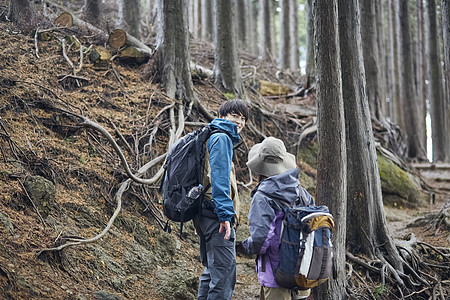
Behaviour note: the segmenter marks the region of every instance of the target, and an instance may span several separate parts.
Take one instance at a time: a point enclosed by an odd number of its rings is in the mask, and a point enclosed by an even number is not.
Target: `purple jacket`
[[[275,281],[273,272],[279,263],[279,244],[282,221],[284,215],[280,207],[274,199],[292,204],[300,197],[300,184],[298,178],[299,170],[295,168],[283,173],[263,180],[259,184],[252,193],[252,201],[248,217],[249,221],[249,225],[250,237],[243,241],[242,244],[249,254],[258,254],[257,263],[257,271],[260,284],[267,287],[279,287]],[[312,198],[306,190],[304,190],[307,198],[306,200],[308,204],[313,202]]]

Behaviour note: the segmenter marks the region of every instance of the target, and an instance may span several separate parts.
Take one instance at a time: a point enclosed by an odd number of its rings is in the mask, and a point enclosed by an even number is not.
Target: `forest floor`
[[[97,244],[71,248],[60,255],[54,254],[36,257],[37,250],[48,247],[64,232],[79,236],[93,236],[103,229],[115,207],[114,193],[122,181],[126,179],[116,155],[101,136],[78,128],[74,119],[61,113],[60,108],[76,111],[101,124],[119,140],[125,139],[131,147],[126,153],[127,159],[135,161],[134,168],[138,169],[144,160],[164,151],[170,125],[167,115],[160,117],[159,112],[171,102],[157,84],[142,79],[143,67],[126,65],[112,62],[106,66],[94,66],[86,59],[82,70],[75,75],[61,49],[60,38],[69,32],[55,30],[48,41],[37,40],[32,36],[23,35],[2,17],[0,24],[0,179],[0,239],[0,299],[94,299],[94,293],[101,300],[99,292],[105,290],[124,299],[192,299],[202,267],[198,261],[198,245],[190,224],[186,226],[187,239],[179,240],[176,235],[163,232],[158,221],[158,211],[143,199],[150,198],[154,206],[161,208],[156,186],[144,191],[135,187],[130,188],[129,195],[124,201],[121,214],[110,233]],[[436,194],[436,201],[428,206],[411,209],[386,207],[387,222],[393,236],[399,239],[412,232],[420,240],[438,247],[449,247],[448,231],[434,236],[425,224],[409,227],[417,219],[440,211],[450,194],[448,190]],[[40,218],[23,184],[31,175],[39,175],[55,183],[55,202],[51,210]],[[259,286],[254,269],[254,258],[238,252],[238,280],[233,300],[259,299]],[[194,85],[199,98],[208,109],[215,110],[225,98],[207,79],[194,79]],[[192,59],[204,67],[212,68],[213,56],[210,45],[195,42],[192,47]],[[257,65],[260,79],[276,81],[274,66],[261,64],[257,59],[247,55],[246,65]],[[140,158],[134,150],[142,145],[142,140],[149,138],[148,131],[159,125],[159,131],[144,158]],[[79,59],[78,49],[72,49],[67,53],[76,66]],[[238,166],[241,181],[245,181],[245,163],[241,162]],[[244,189],[244,212],[249,210],[248,189]],[[248,134],[244,138],[247,149],[255,142],[255,138]],[[283,80],[285,84],[295,87],[301,84],[301,80]],[[238,231],[238,241],[246,235],[246,222]],[[283,98],[271,100],[272,105],[290,102]],[[83,45],[88,46],[91,41],[86,37],[78,36]],[[0,7],[0,16],[4,16],[6,7]],[[312,102],[301,98],[296,104]],[[193,113],[191,120],[201,118]]]

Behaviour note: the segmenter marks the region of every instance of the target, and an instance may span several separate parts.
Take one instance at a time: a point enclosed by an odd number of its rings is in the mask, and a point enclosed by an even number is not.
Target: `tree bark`
[[[444,64],[445,62],[444,76],[446,84],[445,94],[446,104],[446,124],[447,132],[450,132],[450,119],[449,121],[450,115],[450,0],[442,0],[441,10],[442,12],[443,41],[444,47],[444,57],[445,55]],[[450,162],[450,137],[448,140],[446,156],[447,158],[447,162]]]
[[[193,21],[194,19],[193,28],[193,35],[194,39],[199,39],[199,38],[201,35],[201,29],[202,25],[201,20],[201,5],[200,0],[193,0]]]
[[[426,123],[425,121],[427,113],[426,100],[427,94],[426,89],[424,84],[425,82],[426,64],[424,63],[425,57],[424,29],[423,0],[416,0],[417,20],[417,32],[416,55],[416,90],[417,98],[419,106],[419,116],[421,132],[420,133],[423,144],[425,146],[427,142]]]
[[[261,27],[260,42],[261,46],[260,53],[263,59],[270,59],[273,54],[272,42],[271,27],[271,13],[270,4],[271,4],[270,0],[260,0],[260,19]]]
[[[165,88],[167,95],[171,98],[181,99],[189,102],[195,99],[196,95],[194,94],[192,81],[189,66],[190,59],[189,48],[189,40],[188,21],[186,0],[173,0],[169,1],[159,0],[158,24],[160,24],[157,34],[157,44],[156,61],[158,72],[158,77]]]
[[[308,88],[315,83],[315,76],[316,76],[314,56],[314,19],[312,7],[312,0],[306,0],[306,13],[307,17],[306,30],[307,54],[306,55],[306,77],[307,79],[306,84],[306,88]]]
[[[318,158],[316,200],[318,204],[325,204],[329,206],[330,212],[334,215],[336,226],[334,230],[333,240],[335,248],[334,264],[338,277],[319,286],[319,299],[345,299],[345,245],[346,227],[345,223],[346,217],[346,162],[345,129],[344,111],[342,94],[340,60],[338,36],[338,21],[337,0],[329,1],[314,0],[313,5],[314,16],[316,65],[317,69],[317,107],[318,129]]]
[[[411,49],[411,42],[409,18],[408,0],[398,0],[396,3],[396,24],[398,51],[399,82],[400,100],[400,108],[404,110],[402,124],[407,134],[408,146],[408,158],[413,159],[426,160],[426,154],[421,139],[418,118],[418,108],[415,96],[413,77],[413,63]]]
[[[383,122],[385,119],[387,107],[386,109],[386,83],[384,75],[385,74],[386,64],[385,58],[386,56],[385,31],[383,22],[384,18],[384,7],[382,1],[375,1],[375,14],[376,20],[377,40],[378,54],[379,68],[379,72],[380,82],[379,80],[380,88],[380,105]]]
[[[97,26],[99,25],[102,15],[101,4],[101,0],[84,0],[84,7],[83,12],[85,20],[90,23]]]
[[[428,86],[428,98],[430,102],[431,110],[432,140],[432,144],[433,162],[444,162],[447,160],[446,155],[448,143],[447,141],[449,134],[447,131],[445,119],[446,111],[446,102],[443,94],[442,77],[439,41],[436,14],[436,4],[435,0],[426,0],[425,5],[426,24],[425,28],[426,42],[427,72],[427,76],[429,81]]]
[[[289,29],[289,24],[290,26],[289,19],[289,0],[279,1],[280,7],[280,45],[279,52],[280,68],[284,69],[288,69],[290,66],[289,59],[290,61],[290,54]]]
[[[402,267],[393,239],[389,235],[383,206],[381,184],[371,122],[371,115],[365,87],[366,83],[362,51],[359,17],[358,0],[339,0],[339,31],[342,73],[342,85],[344,104],[346,128],[347,164],[347,247],[350,247],[352,252],[359,252],[373,259],[382,255],[386,257],[400,271]]]
[[[387,0],[387,28],[388,32],[387,37],[386,58],[387,62],[386,74],[387,90],[387,98],[389,99],[387,103],[387,115],[393,123],[397,122],[395,112],[395,103],[399,100],[396,97],[397,89],[395,71],[395,50],[394,35],[395,29],[393,19],[393,13],[392,4],[393,0]]]
[[[258,14],[258,10],[253,1],[252,2],[251,0],[247,2],[248,8],[247,6],[248,16],[248,44],[247,42],[248,51],[253,54],[258,54],[257,41],[257,26]]]
[[[215,20],[216,24],[215,31],[215,51],[214,74],[215,83],[220,85],[224,91],[233,93],[237,97],[245,98],[245,92],[238,60],[236,33],[235,22],[236,18],[235,13],[235,0],[215,0]]]
[[[214,28],[213,21],[213,2],[210,0],[202,0],[202,6],[201,10],[202,14],[202,24],[201,33],[202,39],[206,41],[211,42],[213,41],[213,26]]]
[[[376,17],[376,3],[372,0],[361,0],[361,29],[362,45],[364,60],[364,65],[366,81],[366,90],[372,118],[379,121],[384,122],[384,117],[381,108],[381,103],[384,99],[381,68],[380,67],[378,41],[378,37]]]
[[[237,30],[238,44],[238,48],[243,50],[247,48],[247,6],[246,4],[247,0],[236,0],[237,8]]]
[[[11,21],[16,24],[18,28],[28,35],[31,31],[35,29],[35,14],[33,9],[31,6],[31,1],[25,0],[11,0],[10,3],[8,16]]]
[[[118,19],[119,25],[123,28],[133,36],[140,38],[141,30],[141,26],[140,22],[141,18],[140,0],[118,0]]]
[[[289,16],[289,22],[290,24],[289,29],[290,51],[290,70],[299,70],[299,54],[298,21],[298,0],[290,0],[289,7],[290,5]]]

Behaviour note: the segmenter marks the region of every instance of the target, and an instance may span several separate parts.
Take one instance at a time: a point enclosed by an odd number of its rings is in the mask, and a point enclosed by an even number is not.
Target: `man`
[[[205,194],[201,213],[194,218],[194,225],[200,240],[200,256],[202,263],[205,267],[200,279],[197,299],[222,299],[231,300],[236,280],[235,231],[233,225],[237,225],[239,218],[239,203],[236,180],[233,162],[233,146],[240,142],[239,134],[245,125],[248,118],[249,111],[242,99],[228,100],[219,108],[218,113],[219,118],[214,119],[209,125],[215,129],[219,129],[223,131],[212,135],[207,142],[206,149],[203,186],[207,186],[211,182],[211,188]]]
[[[242,246],[251,254],[257,254],[257,268],[258,278],[261,285],[260,300],[279,300],[306,299],[310,293],[310,289],[294,291],[279,286],[275,279],[274,272],[280,261],[279,254],[279,246],[282,223],[284,214],[278,203],[282,202],[293,204],[301,200],[304,205],[313,204],[312,197],[301,187],[298,179],[299,171],[296,167],[295,156],[287,152],[283,141],[270,136],[261,143],[254,145],[249,152],[247,165],[253,173],[259,174],[259,184],[251,193],[252,201],[248,217],[250,236],[242,242]],[[307,199],[302,199],[300,189],[304,191]]]

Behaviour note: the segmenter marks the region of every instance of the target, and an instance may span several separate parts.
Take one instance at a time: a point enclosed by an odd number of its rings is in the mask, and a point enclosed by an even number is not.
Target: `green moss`
[[[317,169],[318,144],[316,143],[302,143],[301,147],[299,149],[297,154],[297,158],[298,160],[302,160],[314,168]]]
[[[406,172],[399,167],[390,160],[378,153],[378,162],[384,203],[395,206],[402,206],[415,207],[425,203],[425,195],[420,190],[420,186],[416,185]]]
[[[235,95],[233,93],[229,92],[225,93],[224,94],[225,98],[228,100],[230,100],[235,99]]]

